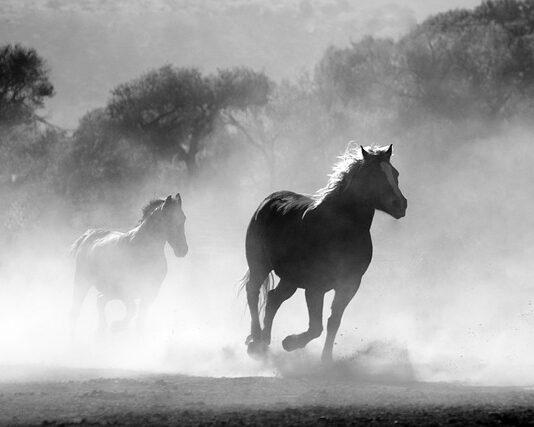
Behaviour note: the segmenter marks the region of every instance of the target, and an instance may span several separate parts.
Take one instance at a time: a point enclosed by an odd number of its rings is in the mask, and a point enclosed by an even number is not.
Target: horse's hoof
[[[325,354],[323,353],[321,357],[321,361],[323,365],[330,366],[334,364],[332,354]]]
[[[299,339],[297,335],[288,335],[282,342],[282,347],[283,347],[285,351],[290,352],[298,349],[302,347],[301,346],[299,342]]]
[[[247,345],[247,351],[248,355],[256,359],[264,359],[266,356],[268,348],[268,346],[265,342],[261,341],[258,342],[254,341],[250,341]]]

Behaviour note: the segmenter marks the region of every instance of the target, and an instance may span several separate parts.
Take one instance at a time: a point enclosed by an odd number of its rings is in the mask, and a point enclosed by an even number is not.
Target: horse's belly
[[[101,259],[96,258],[92,264],[94,286],[100,292],[113,298],[118,298],[126,296],[132,298],[139,298],[148,293],[157,293],[166,275],[167,267],[165,258],[159,259],[153,259],[135,260],[128,257]]]
[[[275,273],[281,278],[293,282],[300,288],[319,287],[329,290],[335,288],[337,284],[355,281],[360,279],[366,271],[371,261],[372,255],[372,247],[369,240],[369,244],[359,245],[357,250],[343,247],[335,248],[330,247],[315,251],[293,251],[290,256],[277,260],[274,269]]]

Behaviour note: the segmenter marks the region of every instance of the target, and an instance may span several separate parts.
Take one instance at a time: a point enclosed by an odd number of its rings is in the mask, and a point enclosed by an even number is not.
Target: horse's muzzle
[[[187,245],[176,248],[172,248],[174,249],[174,253],[176,257],[184,257],[187,255],[188,251],[188,247]]]
[[[389,213],[396,219],[398,219],[402,218],[406,215],[407,205],[407,199],[403,197],[402,199],[397,199],[393,200],[392,205],[392,206]]]

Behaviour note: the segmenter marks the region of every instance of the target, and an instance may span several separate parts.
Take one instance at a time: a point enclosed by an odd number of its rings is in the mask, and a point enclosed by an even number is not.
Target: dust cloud
[[[532,369],[534,317],[532,297],[533,218],[529,188],[534,178],[530,162],[532,155],[532,129],[508,124],[490,137],[445,148],[435,147],[438,153],[427,153],[414,141],[393,141],[395,153],[392,161],[400,172],[400,185],[409,202],[408,215],[400,222],[377,212],[373,225],[374,258],[360,289],[345,314],[335,348],[337,363],[329,369],[318,364],[323,337],[310,343],[307,349],[293,354],[283,353],[280,342],[286,335],[306,329],[307,315],[302,291],[282,306],[275,320],[271,353],[266,362],[249,359],[244,343],[249,323],[244,294],[237,295],[237,283],[245,271],[244,236],[249,217],[263,195],[190,187],[183,190],[183,207],[187,217],[186,230],[190,251],[186,258],[176,258],[167,250],[169,272],[151,312],[146,333],[138,336],[134,329],[101,337],[96,336],[96,292],[87,295],[73,342],[69,338],[69,314],[74,261],[68,252],[69,244],[84,230],[62,226],[23,237],[3,253],[0,294],[0,363],[3,380],[23,379],[24,365],[45,371],[61,367],[160,372],[213,376],[282,375],[352,375],[356,380],[453,381],[476,384],[527,385],[534,383]],[[115,218],[109,222],[122,223],[122,230],[135,226],[134,219],[144,202],[157,194],[136,194],[136,209],[126,218]],[[107,306],[110,322],[125,314],[122,305],[116,301]],[[293,188],[290,179],[279,187],[302,191],[311,189]],[[328,294],[324,312],[327,317],[332,295]],[[167,194],[177,191],[173,183],[167,183]]]
[[[94,207],[92,212],[62,212],[61,201],[50,198],[49,206],[58,205],[56,216],[9,240],[0,253],[0,381],[31,380],[60,374],[65,369],[88,369],[88,375],[128,375],[132,372],[160,372],[207,376],[337,376],[362,381],[446,381],[490,385],[534,385],[534,269],[534,201],[532,196],[534,145],[534,128],[511,120],[488,133],[489,123],[474,123],[468,140],[456,140],[450,126],[420,125],[411,137],[388,130],[367,134],[346,132],[325,144],[333,155],[306,171],[307,180],[287,172],[277,176],[275,189],[266,184],[240,186],[222,179],[187,185],[175,178],[119,190],[129,196],[127,205]],[[319,363],[324,334],[304,350],[289,354],[282,351],[281,342],[286,335],[305,330],[308,322],[304,296],[300,290],[282,306],[274,322],[271,353],[265,362],[249,359],[244,342],[249,332],[249,318],[244,294],[238,294],[238,282],[247,269],[243,244],[248,220],[262,199],[270,192],[281,188],[310,194],[326,183],[326,175],[351,137],[364,145],[394,143],[393,163],[400,172],[400,187],[408,200],[407,216],[399,221],[378,212],[373,223],[374,258],[358,292],[345,313],[334,349],[335,365],[326,368]],[[190,250],[186,258],[177,258],[166,248],[169,271],[150,313],[146,331],[140,336],[133,327],[124,332],[97,336],[96,292],[92,289],[85,301],[73,341],[68,334],[74,262],[68,248],[88,227],[127,230],[136,225],[142,206],[152,198],[174,194],[180,190],[187,219],[185,228]],[[143,33],[147,43],[131,47],[130,33],[137,33],[141,24],[133,24],[108,47],[107,39],[96,41],[104,47],[104,60],[94,60],[97,50],[77,49],[58,53],[55,37],[37,39],[19,21],[29,24],[66,22],[61,14],[33,12],[29,6],[13,16],[4,31],[18,28],[18,39],[34,43],[50,60],[53,70],[71,70],[72,63],[81,69],[58,75],[58,95],[49,108],[60,124],[71,126],[87,109],[103,105],[111,87],[167,60],[180,66],[198,63],[198,58],[179,58],[183,51],[194,52],[199,40],[173,33],[183,28],[167,21],[156,35],[167,42],[161,52],[153,47],[159,39]],[[290,68],[270,62],[274,54],[252,42],[229,57],[216,43],[202,63],[207,69],[238,64],[253,57],[253,65],[278,75],[293,74],[304,65],[293,50],[283,54],[293,61]],[[377,35],[398,35],[422,13],[399,8],[396,20]],[[85,25],[81,38],[89,44],[100,28],[100,16],[72,12]],[[246,180],[249,151],[232,161],[239,179]],[[108,307],[109,321],[122,318],[124,307],[114,301]],[[308,51],[310,63],[319,57],[328,41]],[[426,13],[438,11],[437,2],[425,2],[425,7],[409,2]],[[307,41],[312,29],[299,28],[299,35]],[[69,14],[69,2],[57,1],[58,8]],[[280,43],[287,47],[288,33],[279,32]],[[324,315],[326,321],[332,296],[326,296]],[[314,37],[321,37],[330,30],[317,28]],[[304,168],[297,161],[283,171]],[[214,25],[210,40],[223,32]],[[69,80],[67,75],[83,76],[83,82]],[[75,92],[79,98],[71,109],[69,102]],[[347,22],[347,26],[372,22],[368,20]],[[134,19],[144,21],[146,16],[138,12]],[[372,13],[380,15],[384,1]],[[102,66],[97,72],[90,67],[92,63]],[[266,57],[250,55],[266,50]],[[115,54],[132,56],[128,62]],[[71,60],[78,55],[83,56],[83,62]],[[176,49],[175,39],[185,45]],[[457,132],[464,139],[469,132]]]

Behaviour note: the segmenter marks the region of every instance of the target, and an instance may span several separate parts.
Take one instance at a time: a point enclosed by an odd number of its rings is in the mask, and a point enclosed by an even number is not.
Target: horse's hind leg
[[[257,346],[262,344],[262,331],[259,318],[259,306],[258,308],[260,290],[262,285],[267,278],[269,272],[264,269],[250,267],[249,274],[245,286],[247,297],[247,301],[251,317],[251,335],[247,338],[248,352],[251,353],[256,353],[261,352],[261,349]]]
[[[136,305],[134,299],[130,298],[124,298],[123,300],[126,310],[125,317],[121,320],[113,322],[111,326],[112,332],[118,332],[127,329],[136,312]]]
[[[320,291],[307,289],[305,293],[309,316],[309,326],[307,331],[300,334],[287,336],[282,342],[283,348],[287,351],[291,351],[302,348],[308,344],[308,342],[320,336],[323,330],[322,321],[322,316],[324,296],[324,292]]]
[[[268,292],[266,305],[265,309],[264,326],[262,334],[262,340],[265,344],[269,345],[271,341],[271,333],[273,320],[281,304],[292,296],[298,287],[287,281],[281,280],[276,288]]]
[[[88,281],[87,281],[77,275],[75,276],[74,285],[72,303],[70,314],[70,336],[71,340],[74,339],[75,335],[76,326],[79,316],[81,309],[82,304],[84,300],[91,285]]]

